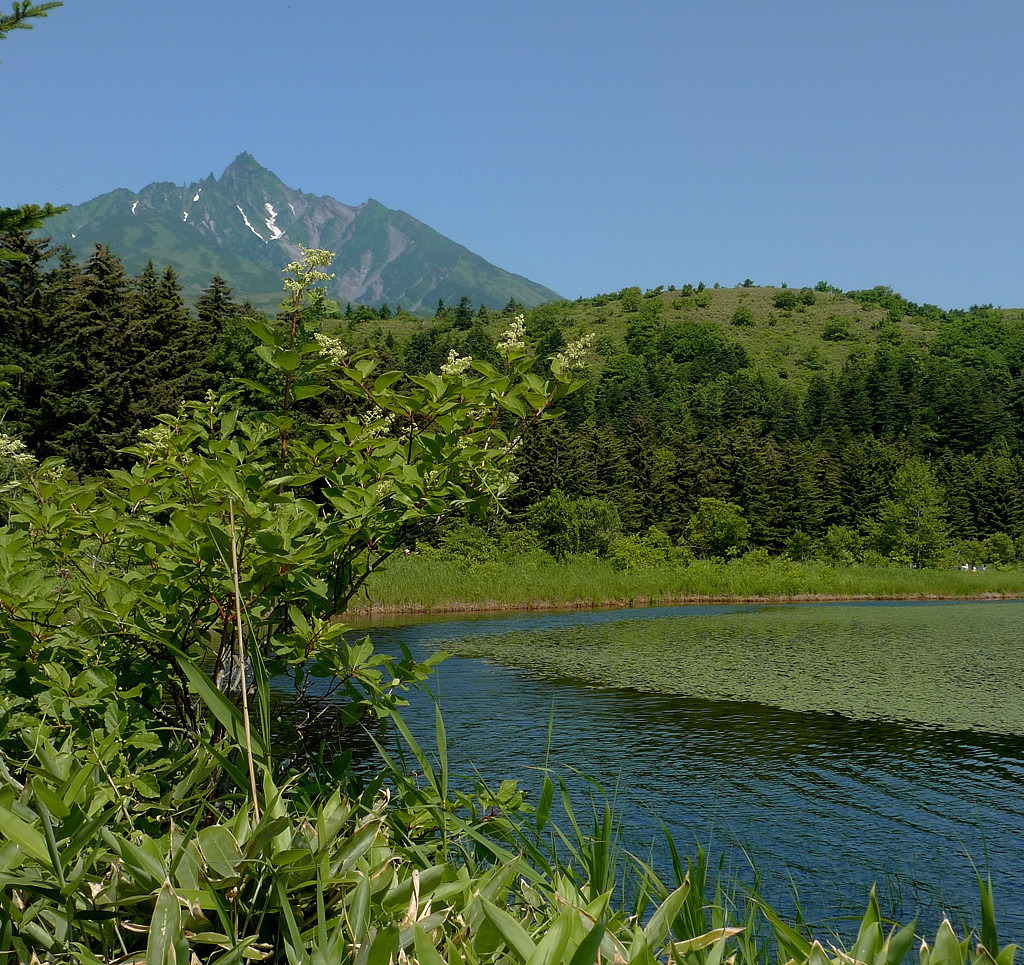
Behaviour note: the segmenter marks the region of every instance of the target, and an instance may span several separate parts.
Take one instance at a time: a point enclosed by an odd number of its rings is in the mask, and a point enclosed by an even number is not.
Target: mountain
[[[392,210],[372,199],[355,207],[290,188],[246,152],[230,163],[220,179],[211,176],[185,187],[158,181],[136,193],[119,188],[47,220],[45,230],[55,244],[67,244],[80,258],[89,256],[95,243],[105,244],[122,257],[129,273],[138,273],[150,258],[158,267],[173,264],[188,297],[195,298],[219,273],[240,297],[266,308],[281,300],[281,270],[299,255],[299,245],[336,251],[330,295],[341,303],[400,306],[408,311],[433,310],[441,298],[449,305],[467,295],[473,303],[503,308],[511,298],[527,307],[561,298],[555,291],[495,266],[401,210]]]

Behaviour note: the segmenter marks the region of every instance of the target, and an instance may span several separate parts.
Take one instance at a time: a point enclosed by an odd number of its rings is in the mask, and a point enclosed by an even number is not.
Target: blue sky
[[[356,205],[371,197],[409,213],[493,262],[574,298],[618,289],[699,282],[811,285],[822,279],[846,289],[888,284],[912,300],[953,308],[982,303],[1024,308],[1024,60],[1024,4],[1016,0],[825,0],[631,0],[434,1],[198,0],[67,0],[64,7],[0,43],[0,77],[4,135],[0,142],[0,206],[29,202],[80,203],[119,186],[136,190],[153,181],[190,182],[221,171],[244,150],[291,186]]]

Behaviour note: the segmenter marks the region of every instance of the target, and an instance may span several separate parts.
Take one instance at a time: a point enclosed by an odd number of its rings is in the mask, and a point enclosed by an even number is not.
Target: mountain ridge
[[[511,299],[528,307],[561,298],[554,290],[494,265],[404,211],[390,208],[372,198],[356,206],[291,188],[247,152],[241,152],[218,179],[214,174],[186,185],[155,181],[135,192],[122,187],[70,208],[48,221],[44,232],[57,244],[66,244],[80,257],[87,257],[95,244],[105,244],[124,259],[127,271],[137,274],[150,258],[159,265],[171,264],[178,273],[186,296],[194,299],[217,273],[241,296],[264,308],[280,300],[280,271],[299,256],[301,246],[328,249],[337,252],[328,294],[340,302],[400,305],[411,312],[433,310],[439,299],[451,304],[466,295],[473,303],[501,307]]]

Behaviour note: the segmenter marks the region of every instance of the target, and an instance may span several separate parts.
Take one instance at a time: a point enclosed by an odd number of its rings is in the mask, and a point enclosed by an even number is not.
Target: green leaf
[[[652,950],[660,947],[678,915],[690,892],[690,881],[685,881],[667,897],[653,914],[644,930],[644,937]]]
[[[352,868],[356,862],[373,844],[377,838],[380,828],[377,821],[366,825],[353,835],[337,852],[335,856],[335,862],[338,866],[338,874],[343,874]]]
[[[151,799],[159,797],[161,791],[159,783],[153,775],[144,773],[133,776],[131,780],[131,784],[142,797]]]
[[[399,371],[391,371],[381,375],[374,381],[373,390],[373,394],[377,395],[384,392],[402,377],[403,373]]]
[[[721,927],[680,942],[673,942],[672,946],[677,955],[684,955],[694,951],[698,951],[724,941],[733,936],[740,934],[745,930],[741,927]]]
[[[360,944],[364,941],[370,923],[370,874],[362,874],[354,891],[348,917],[352,933],[352,938],[355,943]]]
[[[296,350],[289,349],[277,352],[275,355],[273,365],[286,372],[293,372],[301,365],[302,359],[302,353]]]
[[[244,316],[241,321],[251,333],[265,345],[270,346],[275,346],[278,342],[280,338],[279,334],[272,329],[263,321],[257,318],[250,316]]]
[[[197,836],[199,848],[210,870],[221,878],[233,878],[239,875],[244,859],[240,848],[233,834],[224,825],[212,825],[200,830]]]
[[[382,930],[371,944],[367,960],[367,965],[390,965],[397,960],[400,947],[398,926],[390,925]]]
[[[71,812],[62,799],[40,780],[32,780],[32,789],[38,799],[46,808],[49,812],[60,820],[67,818]]]
[[[198,667],[184,654],[176,653],[174,658],[192,687],[238,747],[243,748],[247,745],[243,719],[239,708],[222,693],[202,669]],[[257,734],[251,734],[251,740],[256,762],[263,768],[267,767],[268,757],[267,749]]]
[[[440,779],[440,796],[443,801],[448,799],[448,764],[446,734],[439,703],[435,703],[435,727],[436,741],[439,757]]]
[[[485,898],[480,897],[482,912],[486,918],[497,930],[509,948],[519,960],[525,963],[529,961],[536,947],[523,925],[514,918],[505,910],[501,909]]]
[[[964,965],[965,955],[965,949],[958,940],[948,919],[944,919],[938,929],[931,955],[931,965]]]
[[[44,865],[49,866],[50,862],[50,857],[43,834],[35,828],[28,824],[3,805],[0,805],[0,833],[27,854]]]
[[[977,881],[979,889],[982,919],[981,943],[991,956],[995,956],[998,951],[998,941],[991,881],[991,877],[985,882],[978,874]]]
[[[884,965],[900,965],[908,955],[915,941],[916,933],[916,918],[887,939],[884,947],[885,953]]]
[[[417,922],[414,926],[414,938],[415,958],[420,965],[446,965],[445,961],[438,952],[421,926]]]
[[[571,931],[574,914],[572,910],[566,909],[550,927],[538,943],[534,951],[529,957],[527,965],[560,965]]]
[[[569,965],[594,965],[597,959],[606,930],[607,924],[606,916],[602,915],[582,940],[574,953]]]
[[[771,925],[777,941],[788,957],[799,959],[807,959],[811,952],[811,943],[798,932],[782,921],[774,910],[767,904],[760,902],[761,910]]]
[[[314,383],[303,383],[292,386],[292,396],[294,400],[299,401],[316,396],[326,391],[327,386]]]
[[[182,931],[180,903],[168,879],[161,888],[157,898],[150,926],[147,944],[146,965],[177,965],[188,961],[188,947]]]
[[[536,826],[538,831],[542,831],[547,824],[549,819],[553,801],[554,787],[549,775],[545,775],[539,800],[536,811]]]

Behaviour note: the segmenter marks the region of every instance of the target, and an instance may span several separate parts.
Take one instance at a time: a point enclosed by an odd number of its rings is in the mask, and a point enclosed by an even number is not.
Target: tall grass
[[[762,565],[741,560],[732,562],[695,561],[686,566],[666,565],[635,571],[617,570],[607,561],[590,556],[576,556],[560,562],[541,555],[519,557],[507,563],[464,564],[412,554],[373,574],[360,598],[353,600],[350,613],[376,610],[438,612],[478,609],[544,609],[658,605],[671,603],[835,599],[970,599],[1024,596],[1024,569],[1006,569],[972,572],[949,569],[913,569],[902,567],[834,566],[817,562],[795,562],[779,558]]]

